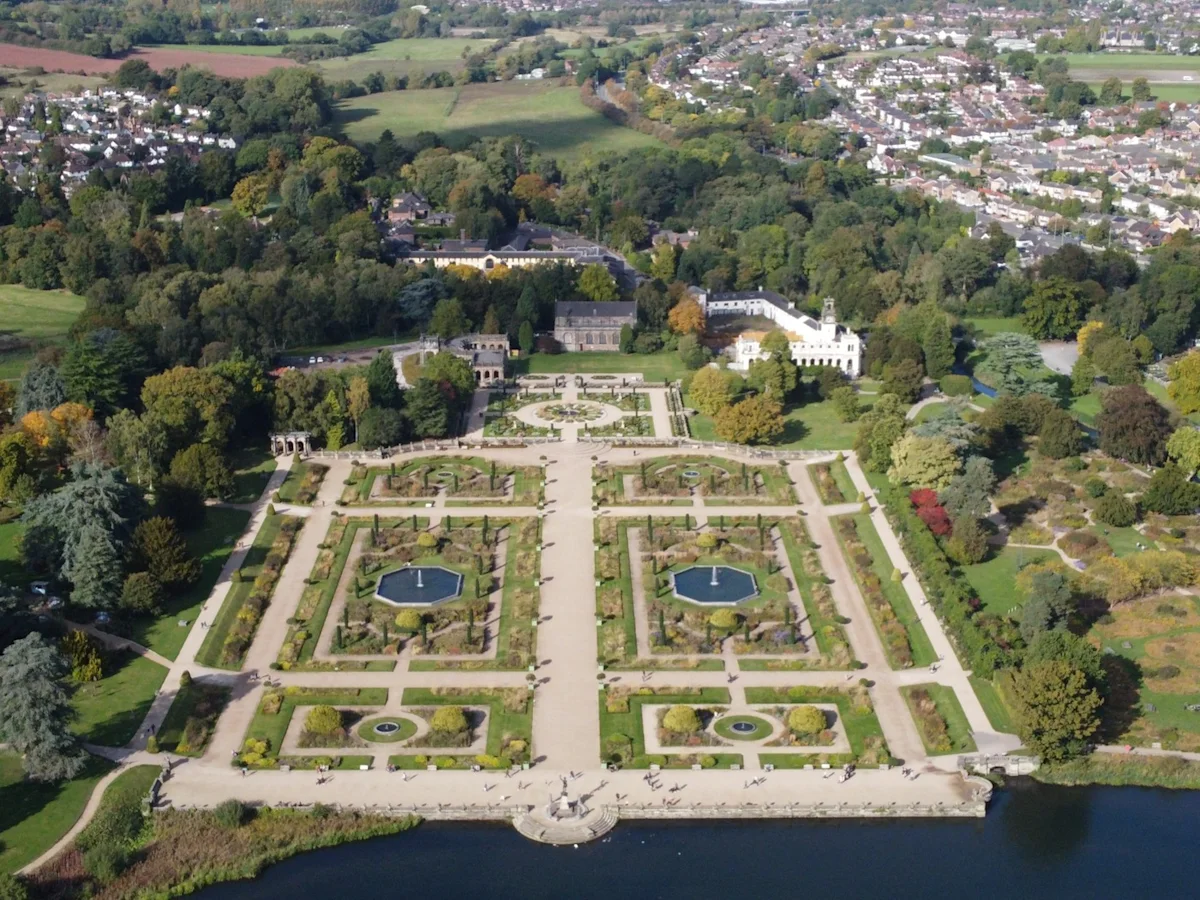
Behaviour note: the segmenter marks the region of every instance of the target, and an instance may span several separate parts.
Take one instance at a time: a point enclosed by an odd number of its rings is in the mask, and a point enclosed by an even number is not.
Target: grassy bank
[[[1095,784],[1115,786],[1136,786],[1178,789],[1200,789],[1200,763],[1177,757],[1144,756],[1097,753],[1090,756],[1051,766],[1042,766],[1032,775],[1036,780],[1050,784],[1073,786]]]

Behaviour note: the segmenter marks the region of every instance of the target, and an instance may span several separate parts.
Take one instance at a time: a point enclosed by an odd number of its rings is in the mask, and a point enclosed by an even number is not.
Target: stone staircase
[[[513,818],[513,825],[521,834],[534,841],[554,845],[578,844],[594,840],[608,833],[619,822],[619,816],[615,807],[605,806],[591,813],[581,821],[564,822],[553,820],[532,810],[519,814]]]

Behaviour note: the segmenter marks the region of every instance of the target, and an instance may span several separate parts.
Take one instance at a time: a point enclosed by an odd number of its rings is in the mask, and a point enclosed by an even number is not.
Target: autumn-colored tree
[[[938,489],[945,488],[961,468],[961,460],[949,442],[941,438],[931,437],[921,437],[907,432],[891,448],[892,466],[888,473],[888,477],[903,484]]]
[[[705,317],[704,312],[697,301],[690,297],[685,297],[672,307],[668,314],[668,324],[672,331],[678,334],[703,334],[705,329]]]
[[[244,216],[255,217],[259,215],[266,206],[269,198],[269,177],[261,174],[247,176],[242,179],[234,186],[231,197],[233,207]]]
[[[616,301],[620,295],[616,282],[605,266],[598,264],[592,264],[585,267],[581,273],[577,285],[578,289],[587,299],[597,302]]]
[[[716,417],[715,425],[716,433],[722,440],[745,444],[765,443],[782,434],[784,427],[781,404],[772,398],[761,395],[754,395],[721,410]]]
[[[650,275],[666,284],[672,283],[675,279],[678,259],[678,251],[676,246],[665,241],[656,246],[653,250]]]
[[[714,416],[729,405],[732,399],[729,375],[721,370],[711,365],[698,370],[692,380],[688,395],[691,405],[704,414]]]
[[[1200,351],[1193,350],[1169,367],[1168,374],[1170,380],[1167,390],[1170,397],[1185,415],[1200,411]]]
[[[371,397],[369,383],[365,377],[355,376],[350,381],[347,391],[347,410],[355,426],[355,439],[357,443],[359,423],[362,416],[371,406]]]

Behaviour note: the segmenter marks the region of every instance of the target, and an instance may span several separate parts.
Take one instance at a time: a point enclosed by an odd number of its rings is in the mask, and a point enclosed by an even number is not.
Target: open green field
[[[25,527],[18,521],[14,520],[0,525],[0,583],[12,586],[22,585],[31,580],[21,565],[18,547],[18,540]]]
[[[483,137],[519,134],[534,142],[540,151],[562,157],[580,157],[596,151],[619,151],[659,145],[657,140],[634,130],[621,127],[583,105],[577,87],[548,82],[519,82],[515,81],[430,90],[388,92],[351,99],[338,104],[334,122],[354,141],[375,141],[384,129],[390,129],[398,139],[426,131],[435,132],[452,145]]]
[[[1184,102],[1191,103],[1200,102],[1200,75],[1196,83],[1175,83],[1167,84],[1155,82],[1152,74],[1146,74],[1151,84],[1152,97],[1156,100],[1171,102]],[[1089,78],[1084,81],[1098,94],[1103,84],[1103,80],[1096,80]],[[1132,78],[1123,79],[1124,100],[1129,101]]]
[[[98,75],[85,75],[47,72],[43,74],[32,75],[24,68],[0,66],[0,76],[5,82],[0,88],[0,99],[12,96],[20,97],[33,90],[41,90],[51,93],[78,92],[84,89],[99,87],[106,82],[106,77]]]
[[[46,291],[5,284],[0,286],[0,380],[14,380],[19,378],[24,367],[32,356],[34,347],[39,344],[59,343],[64,340],[70,327],[85,305],[85,299],[63,290]],[[8,351],[1,349],[14,340],[22,347]]]
[[[336,40],[344,30],[348,27],[344,25],[328,25],[326,26],[316,26],[287,29],[287,35],[290,42],[302,42],[310,39],[321,32]]]
[[[152,44],[144,46],[148,49],[156,49],[217,54],[225,54],[247,56],[281,56],[285,45],[224,44]]]
[[[1013,608],[1023,605],[1023,599],[1015,586],[1016,575],[1023,566],[1044,560],[1061,558],[1055,551],[1026,548],[1005,548],[985,562],[962,567],[962,571],[987,611],[995,615],[1006,616]]]
[[[123,746],[133,739],[167,673],[166,669],[146,658],[128,652],[106,658],[105,675],[100,681],[75,685],[71,700],[75,716],[71,729],[88,743],[112,747]]]
[[[380,72],[386,75],[408,75],[444,71],[456,72],[464,67],[464,50],[467,55],[485,53],[497,41],[488,39],[446,38],[409,38],[383,42],[360,54],[314,61],[311,65],[322,71],[329,80],[348,79],[360,81],[369,73]]]
[[[1184,70],[1200,72],[1200,57],[1152,53],[1109,53],[1070,53],[1064,54],[1071,72],[1093,69],[1120,69],[1129,71],[1131,79],[1137,72],[1159,70]]]
[[[163,614],[155,618],[139,618],[132,623],[131,638],[170,659],[177,656],[190,630],[194,626],[201,607],[214,587],[227,559],[250,519],[250,514],[243,510],[215,507],[208,507],[203,527],[185,534],[189,552],[201,561],[201,574],[197,582],[187,589],[168,598]]]
[[[15,752],[3,751],[0,755],[0,872],[13,873],[45,852],[71,828],[82,813],[93,788],[111,765],[105,761],[93,757],[83,774],[69,782],[43,784],[24,780],[21,759]]]

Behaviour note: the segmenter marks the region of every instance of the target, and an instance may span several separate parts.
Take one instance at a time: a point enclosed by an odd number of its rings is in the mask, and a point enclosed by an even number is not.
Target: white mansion
[[[708,317],[726,315],[751,315],[764,317],[782,328],[789,336],[793,360],[800,366],[836,366],[852,378],[861,375],[863,341],[861,337],[837,322],[833,299],[826,298],[820,322],[794,309],[784,296],[765,290],[724,293],[712,293],[693,286],[689,290]],[[750,330],[740,333],[733,348],[734,354],[731,368],[745,371],[752,360],[766,358],[760,344],[767,332]]]

